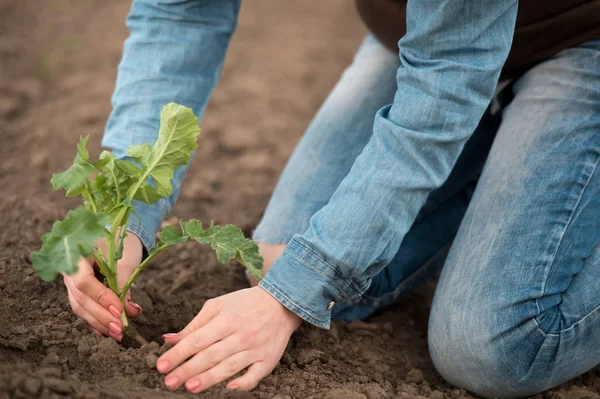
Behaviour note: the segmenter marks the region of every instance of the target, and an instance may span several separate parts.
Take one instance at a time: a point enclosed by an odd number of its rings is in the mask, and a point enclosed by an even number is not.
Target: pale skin
[[[183,387],[191,393],[198,393],[226,380],[245,369],[245,373],[227,384],[227,388],[246,391],[253,388],[274,369],[283,354],[292,334],[301,324],[302,320],[282,305],[266,291],[257,286],[257,281],[251,280],[251,288],[236,291],[207,301],[196,317],[181,331],[163,335],[164,341],[174,345],[157,360],[157,370],[165,375],[165,385],[173,390]],[[117,296],[94,277],[93,268],[87,260],[81,259],[78,273],[63,277],[69,293],[69,300],[74,313],[85,321],[93,332],[99,335],[107,335],[119,341],[122,339],[122,327],[119,316],[122,306]],[[123,259],[118,262],[119,286],[122,287],[142,258],[142,245],[138,237],[131,234],[126,237]],[[259,243],[260,252],[264,259],[265,272],[280,257],[286,246],[282,244],[274,245]],[[141,308],[129,299],[125,309],[128,316],[135,316],[141,313]],[[101,249],[104,243],[97,243]]]

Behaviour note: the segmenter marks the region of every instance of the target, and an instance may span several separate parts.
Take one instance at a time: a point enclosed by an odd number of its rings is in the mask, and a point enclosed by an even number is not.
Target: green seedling
[[[69,212],[64,220],[55,222],[51,231],[43,236],[41,250],[30,255],[33,266],[42,280],[53,281],[59,273],[73,274],[77,271],[80,257],[93,258],[108,287],[119,296],[124,305],[127,293],[137,276],[154,257],[169,247],[192,240],[209,245],[215,252],[219,262],[225,264],[235,259],[247,268],[250,275],[258,279],[262,277],[263,260],[254,241],[245,237],[241,229],[233,225],[220,226],[212,224],[205,230],[199,220],[180,221],[180,229],[167,225],[159,234],[156,246],[148,249],[148,255],[136,269],[122,289],[117,286],[117,261],[122,258],[127,223],[130,217],[136,217],[133,206],[134,201],[152,204],[171,195],[173,190],[171,183],[175,170],[187,164],[197,146],[197,138],[200,133],[197,118],[189,108],[173,103],[164,106],[160,115],[160,126],[158,138],[153,147],[147,143],[128,147],[127,155],[133,162],[116,158],[111,152],[103,151],[98,160],[92,163],[86,146],[88,137],[80,139],[73,165],[63,172],[53,175],[51,181],[54,190],[65,189],[67,197],[81,196],[84,204]],[[103,238],[106,242],[108,251],[104,252],[95,246],[96,241]],[[121,315],[124,329],[129,325],[124,311]]]

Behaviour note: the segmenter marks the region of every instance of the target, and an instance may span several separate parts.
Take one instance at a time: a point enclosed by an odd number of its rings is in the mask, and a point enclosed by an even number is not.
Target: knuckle
[[[82,294],[84,293],[77,289],[75,290],[73,290],[72,295],[75,303],[81,306],[85,301],[85,294]]]
[[[226,361],[225,368],[227,372],[228,373],[232,374],[236,372],[241,368],[241,364],[239,360],[235,358],[228,358]]]
[[[210,309],[214,308],[215,304],[215,300],[213,299],[209,299],[204,303],[203,308]]]
[[[247,330],[249,335],[253,336],[251,337],[256,337],[259,333],[261,330],[260,326],[258,324],[254,324],[254,323],[250,325]]]
[[[224,320],[225,324],[230,325],[238,325],[240,317],[236,314],[228,313],[223,315]]]
[[[202,349],[204,345],[204,341],[198,337],[194,337],[194,338],[192,341],[192,345],[193,349],[198,350]]]
[[[254,338],[250,333],[246,332],[242,333],[241,333],[239,337],[240,345],[241,343],[242,347],[246,347],[250,346],[253,342]]]
[[[186,330],[189,332],[192,332],[198,330],[200,327],[199,321],[198,317],[195,317],[189,324],[185,329]]]
[[[97,294],[96,295],[96,301],[101,304],[103,304],[105,303],[107,298],[107,294],[106,290],[102,289],[104,290],[99,290]]]

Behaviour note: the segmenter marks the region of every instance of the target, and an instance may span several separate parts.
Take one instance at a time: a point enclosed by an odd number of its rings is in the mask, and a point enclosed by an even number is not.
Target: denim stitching
[[[322,263],[326,266],[330,268],[335,274],[340,275],[340,279],[348,285],[352,289],[356,292],[357,296],[361,296],[362,293],[358,286],[355,286],[354,282],[350,281],[350,282],[345,278],[344,278],[342,274],[336,266],[331,264],[325,260],[321,258],[321,256],[309,248],[302,244],[294,240],[294,244],[302,248]],[[351,296],[346,299],[356,298],[356,296]]]
[[[600,155],[596,154],[597,158],[595,163],[587,180],[580,192],[576,202],[573,208],[570,212],[569,218],[561,234],[548,268],[548,272],[544,280],[544,285],[542,291],[542,295],[546,292],[548,281],[555,262],[556,256],[561,247],[564,237],[571,224],[573,217],[590,182],[595,173],[597,166],[600,161]]]
[[[305,247],[304,245],[295,242],[286,248],[287,249],[294,254],[301,260],[307,263],[308,266],[329,280],[344,297],[347,300],[352,300],[362,295],[361,292],[354,287],[342,275],[335,267],[329,264],[312,251]],[[315,265],[306,257],[294,250],[293,245],[295,244],[303,249],[315,258],[315,259],[331,269],[338,278],[336,279],[329,276]],[[350,288],[356,292],[356,296],[353,296],[346,291],[343,287],[338,284],[341,282],[346,283]]]
[[[547,336],[559,336],[568,331],[574,328],[575,326],[584,321],[594,313],[599,310],[600,310],[600,305],[598,305],[578,320],[572,324],[568,327],[559,331],[558,333],[553,333],[545,332],[541,326],[539,324],[536,318],[533,318],[537,326],[541,332]]]
[[[287,303],[291,307],[295,309],[289,309],[302,314],[305,316],[304,319],[316,325],[328,326],[329,324],[326,320],[322,320],[314,316],[291,300],[279,290],[273,286],[269,283],[263,280],[259,283],[264,289],[268,289],[274,292],[275,295],[281,297],[277,299]]]
[[[569,219],[562,233],[556,249],[549,264],[548,272],[544,280],[544,286],[542,292],[542,296],[546,291],[548,282],[552,270],[555,264],[556,255],[560,248],[564,237],[571,224],[573,216],[578,208],[580,202],[597,170],[598,165],[600,162],[600,154],[596,154],[597,157],[590,174],[583,188],[581,189],[580,194],[574,207],[571,211]],[[544,331],[538,323],[537,319],[541,314],[539,311],[539,298],[535,302],[538,309],[538,316],[533,317],[537,324],[544,333],[550,335],[556,333],[548,333]],[[578,323],[599,307],[600,305],[567,328],[559,331],[558,335],[572,327],[574,325]],[[562,299],[562,292],[561,297]]]
[[[345,300],[350,300],[353,298],[348,296],[346,292],[338,286],[338,281],[337,281],[329,276],[312,263],[311,261],[297,252],[293,248],[287,247],[289,248],[285,248],[294,255],[301,263],[325,278],[329,282],[337,289],[337,291],[341,293]]]

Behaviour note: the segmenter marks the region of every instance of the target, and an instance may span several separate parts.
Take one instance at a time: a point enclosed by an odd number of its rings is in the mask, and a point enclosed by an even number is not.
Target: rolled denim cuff
[[[352,300],[360,296],[360,292],[350,280],[343,277],[342,273],[333,265],[327,262],[314,250],[299,242],[296,235],[288,244],[283,254],[273,265],[258,285],[264,289],[287,308],[307,322],[320,328],[329,329],[331,321],[331,311],[336,302]]]

